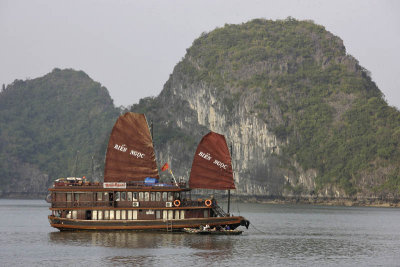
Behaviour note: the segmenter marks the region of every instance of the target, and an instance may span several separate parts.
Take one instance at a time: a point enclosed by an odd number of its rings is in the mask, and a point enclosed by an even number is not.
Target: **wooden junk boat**
[[[112,130],[107,149],[104,179],[104,183],[94,182],[89,182],[81,178],[62,178],[55,181],[53,187],[49,188],[50,193],[51,213],[48,217],[51,226],[61,230],[148,230],[181,231],[185,228],[195,228],[206,225],[213,227],[219,226],[234,229],[241,225],[248,227],[249,221],[240,216],[232,216],[222,210],[214,199],[191,199],[191,190],[195,188],[227,190],[235,189],[230,154],[224,136],[213,132],[209,133],[202,138],[194,157],[189,182],[189,187],[184,183],[158,183],[159,175],[152,140],[146,118],[143,114],[138,114],[129,112],[119,117]],[[163,170],[169,167],[165,164]]]

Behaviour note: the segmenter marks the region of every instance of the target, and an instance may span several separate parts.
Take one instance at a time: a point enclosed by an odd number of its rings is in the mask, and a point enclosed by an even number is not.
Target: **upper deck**
[[[161,183],[131,182],[108,182],[104,183],[96,182],[89,182],[84,179],[71,177],[56,180],[53,187],[48,190],[52,193],[49,196],[49,201],[51,205],[50,209],[55,210],[92,210],[113,210],[113,209],[146,211],[149,209],[163,210],[182,209],[187,211],[189,216],[195,216],[196,211],[188,211],[188,209],[210,209],[212,203],[210,199],[208,205],[205,200],[200,199],[194,200],[191,199],[190,189],[186,187],[186,183],[173,183],[169,184]],[[86,217],[82,214],[77,214],[77,217]]]
[[[89,182],[82,178],[70,177],[68,178],[62,178],[58,179],[54,182],[53,187],[49,188],[49,191],[83,191],[81,192],[90,191],[100,192],[105,191],[134,191],[138,192],[143,191],[156,191],[154,192],[169,191],[179,192],[184,191],[190,191],[191,189],[187,187],[187,182],[171,183],[151,183],[139,181],[123,182],[112,182],[108,183],[98,182]]]

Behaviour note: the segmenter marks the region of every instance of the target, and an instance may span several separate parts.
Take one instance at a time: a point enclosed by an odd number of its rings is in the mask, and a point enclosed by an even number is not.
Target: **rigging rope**
[[[261,233],[266,234],[268,233],[265,232],[260,230],[252,223],[249,224],[252,226],[254,226],[252,227]]]
[[[240,202],[236,201],[237,209],[237,210],[239,214],[240,217],[239,203]]]

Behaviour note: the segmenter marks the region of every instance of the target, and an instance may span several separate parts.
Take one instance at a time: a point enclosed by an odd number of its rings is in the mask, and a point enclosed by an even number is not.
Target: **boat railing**
[[[108,207],[123,208],[132,207],[132,202],[128,201],[56,201],[52,203],[52,208],[69,208],[90,207]],[[139,201],[139,207],[148,208],[161,208],[166,207],[166,202],[173,202],[171,201]],[[206,207],[205,200],[197,200],[183,199],[180,203],[180,207]]]
[[[141,188],[187,188],[187,183],[185,182],[173,183],[147,183],[139,181],[130,181],[126,183],[126,187]],[[62,181],[60,182],[54,182],[54,187],[99,187],[103,188],[104,187],[102,182],[98,182],[78,181],[79,182],[73,181]]]
[[[58,201],[60,202],[52,202],[52,208],[68,208],[87,207],[112,207],[113,205],[113,201],[66,201],[68,202],[62,201]]]
[[[165,201],[139,201],[139,208],[162,208],[166,207]],[[116,202],[115,205],[115,207],[120,208],[128,208],[133,206],[132,203],[133,202]]]
[[[186,199],[182,201],[181,206],[184,207],[205,207],[206,205],[204,200],[188,200]]]
[[[102,183],[98,182],[66,182],[62,181],[64,182],[54,182],[54,186],[57,187],[74,187],[91,186],[97,186],[102,187]]]
[[[126,185],[130,187],[135,187],[139,188],[144,187],[161,188],[159,187],[166,188],[185,188],[187,187],[187,183],[186,182],[172,183],[174,182],[168,183],[149,183],[142,181],[131,181],[126,183]]]

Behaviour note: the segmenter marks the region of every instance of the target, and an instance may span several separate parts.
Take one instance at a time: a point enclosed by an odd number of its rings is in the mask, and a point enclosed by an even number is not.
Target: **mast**
[[[92,155],[91,160],[91,180],[94,181],[94,155]]]
[[[77,168],[78,158],[79,150],[77,150],[76,155],[74,166],[74,174],[73,172],[75,178],[76,176]]]
[[[151,120],[151,137],[153,140],[153,120]],[[154,145],[153,144],[153,146],[154,146]]]
[[[227,212],[229,216],[230,210],[230,189],[228,189],[228,203]],[[231,145],[230,149],[231,147],[230,151],[231,157],[232,159],[233,151],[233,146],[231,141]],[[233,173],[233,170],[232,171]]]

